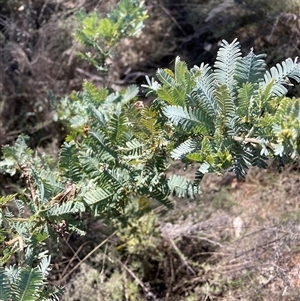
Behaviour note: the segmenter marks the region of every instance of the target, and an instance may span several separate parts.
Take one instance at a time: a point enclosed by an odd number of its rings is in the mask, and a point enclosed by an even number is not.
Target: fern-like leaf
[[[14,284],[14,289],[17,300],[22,301],[30,301],[39,300],[40,293],[43,285],[44,285],[44,281],[42,272],[37,268],[32,268],[28,266],[26,267],[21,269],[17,276],[16,281]]]
[[[265,60],[266,55],[264,54],[255,55],[253,51],[253,49],[251,49],[250,53],[246,56],[237,60],[236,65],[235,74],[235,78],[237,82],[237,88],[239,88],[243,86],[243,84],[247,83],[251,83],[252,85],[256,85],[260,83],[264,78],[264,74],[266,69],[266,65]]]
[[[164,85],[165,85],[173,87],[176,85],[176,81],[175,81],[173,72],[171,70],[167,69],[163,69],[159,68],[156,73],[156,75],[160,82]]]
[[[156,178],[158,179],[153,179],[154,181],[150,184],[149,189],[148,187],[149,192],[148,196],[153,198],[170,209],[173,208],[173,205],[168,198],[170,194],[170,189],[168,184],[168,180],[165,174],[160,176]]]
[[[139,87],[138,89],[137,85],[131,85],[130,86],[129,85],[125,91],[125,93],[121,96],[123,96],[122,99],[122,104],[126,104],[127,103],[133,99],[137,96],[139,92]]]
[[[51,171],[47,170],[48,171],[44,171],[40,172],[40,176],[41,180],[44,190],[44,199],[48,201],[50,199],[56,195],[62,192],[65,188],[65,183],[58,182],[57,179],[56,175]]]
[[[185,108],[178,106],[168,106],[164,108],[164,113],[173,124],[179,127],[180,130],[185,131],[189,133],[200,134],[204,135],[214,131],[214,125],[213,121],[205,110],[201,109]]]
[[[50,264],[51,260],[51,256],[48,256],[44,255],[41,260],[40,264],[39,264],[38,268],[41,272],[43,276],[44,280],[49,274],[49,273],[51,270]]]
[[[196,150],[197,144],[194,139],[189,139],[182,143],[173,150],[171,154],[171,157],[176,160],[184,159],[186,155]]]
[[[85,114],[84,116],[77,114],[79,115],[76,115],[72,117],[71,117],[70,121],[70,125],[72,129],[79,129],[84,126],[87,123],[88,119],[88,118]]]
[[[91,151],[89,150],[85,150],[87,151],[80,152],[79,160],[84,173],[85,172],[88,176],[89,174],[89,178],[93,179],[99,177],[101,173],[101,169],[102,169],[104,163]],[[101,159],[101,155],[100,153],[100,157]]]
[[[161,100],[165,101],[171,105],[176,105],[185,106],[186,101],[185,100],[186,94],[190,91],[186,90],[189,89],[191,82],[189,73],[184,63],[180,61],[178,56],[175,61],[175,70],[176,74],[174,76],[173,72],[168,69],[158,69],[157,74],[158,79],[160,80],[163,85],[157,90],[157,94]]]
[[[245,122],[249,122],[251,117],[250,115],[251,109],[253,105],[254,99],[253,95],[254,93],[254,89],[253,85],[249,82],[245,82],[239,90],[238,93],[238,103],[237,114],[238,114],[240,118],[244,119]]]
[[[173,175],[168,179],[168,183],[171,193],[179,197],[188,197],[194,199],[195,195],[199,193],[198,186],[196,186],[184,177],[176,175]]]
[[[219,112],[219,117],[224,120],[226,120],[230,119],[236,115],[235,110],[235,105],[228,89],[226,85],[221,85],[216,88],[215,92],[215,96],[218,104]]]
[[[126,184],[129,179],[129,174],[127,170],[119,168],[114,168],[116,169],[104,170],[101,175],[97,180],[101,185],[108,183],[110,187],[116,191],[119,189],[123,189],[121,188],[127,185]]]
[[[197,152],[192,152],[194,153],[190,153],[186,155],[186,158],[189,160],[197,162],[203,162],[203,155],[201,153]]]
[[[176,57],[175,62],[175,80],[177,84],[185,89],[185,91],[190,91],[191,87],[191,76],[189,71],[188,70],[187,65],[185,62],[181,61],[179,57]]]
[[[5,270],[1,265],[0,267],[0,300],[2,301],[11,300],[11,289],[10,280]]]
[[[264,77],[264,80],[263,87],[267,86],[271,81],[273,77],[274,81],[275,79],[274,85],[272,89],[272,93],[277,96],[281,96],[285,95],[288,91],[286,87],[287,85],[291,85],[289,78],[293,78],[296,82],[300,83],[300,66],[298,62],[297,64],[297,57],[294,61],[290,58],[288,58],[280,64],[278,63],[268,71],[266,73]]]
[[[288,109],[291,105],[293,101],[292,99],[286,97],[282,99],[278,107],[274,116],[274,123],[278,124],[282,123],[281,122],[285,117],[286,113]]]
[[[143,156],[143,152],[145,148],[145,145],[140,142],[139,140],[135,139],[126,142],[126,146],[118,149],[124,152],[127,158],[135,159],[136,160]]]
[[[16,194],[12,195],[2,196],[0,198],[0,205],[2,208],[6,207],[9,202],[15,199]]]
[[[101,205],[103,210],[108,206],[110,205],[109,201],[110,201],[113,196],[114,196],[115,192],[113,192],[100,188],[95,188],[97,189],[90,190],[84,197],[84,199],[89,206],[94,205]]]
[[[98,89],[94,84],[88,81],[84,81],[83,86],[83,99],[88,101],[86,103],[92,104],[96,107],[97,107],[104,102],[108,95],[108,90],[103,88],[102,89]]]
[[[196,186],[199,186],[205,174],[207,174],[210,170],[210,166],[207,162],[203,162],[200,167],[201,168],[198,168],[195,174],[195,178],[194,183]]]
[[[141,113],[141,117],[142,117],[140,121],[141,129],[144,133],[143,133],[145,138],[148,138],[149,140],[150,141],[154,139],[160,135],[161,131],[161,129],[158,123],[157,122],[157,113],[151,108],[144,108]]]
[[[107,117],[105,113],[101,109],[97,109],[97,108],[91,105],[89,105],[87,109],[87,112],[91,120],[93,120],[97,127],[102,127],[106,128],[107,126]]]
[[[268,158],[264,155],[261,153],[261,149],[257,148],[256,148],[252,150],[252,160],[251,164],[260,168],[265,169],[269,166],[268,165],[266,162]]]
[[[68,201],[61,204],[62,205],[57,204],[53,206],[48,210],[46,215],[49,217],[56,217],[61,216],[67,214],[83,212],[85,211],[85,207],[84,206],[81,202],[77,202],[73,203],[72,201]]]
[[[234,77],[236,65],[237,62],[241,57],[240,45],[236,38],[230,45],[227,41],[223,40],[219,49],[214,67],[216,67],[214,71],[216,80],[219,85],[226,85],[231,96],[233,96],[234,88],[236,81]]]
[[[108,131],[109,143],[113,145],[116,144],[123,144],[125,139],[125,134],[127,130],[128,126],[127,118],[122,114],[119,115],[113,114],[108,124]]]
[[[232,156],[234,165],[233,170],[238,178],[245,178],[248,169],[253,159],[253,155],[251,151],[248,149],[240,145],[235,145],[235,146],[232,152]]]
[[[2,148],[3,160],[0,161],[0,171],[5,173],[9,173],[12,177],[16,172],[16,171],[19,167],[19,165],[25,164],[27,165],[31,160],[31,156],[33,152],[26,144],[26,142],[29,138],[28,136],[24,135],[20,135],[17,139],[14,146],[12,147],[8,146],[3,146]]]
[[[59,158],[59,164],[61,169],[64,173],[64,176],[69,179],[71,179],[75,182],[79,181],[81,178],[81,172],[80,165],[76,148],[75,142],[68,142],[70,143],[65,142],[62,147],[61,150]]]
[[[93,148],[99,152],[103,158],[103,161],[110,161],[115,159],[116,157],[117,159],[117,154],[115,150],[111,147],[108,145],[110,145],[109,141],[105,135],[98,130],[95,130],[90,132],[91,137],[95,143],[95,145],[93,145]]]
[[[202,63],[199,67],[195,66],[191,71],[194,77],[196,88],[195,90],[206,107],[209,114],[212,118],[216,116],[217,110],[217,104],[214,98],[214,88],[215,76],[210,66],[206,64]]]

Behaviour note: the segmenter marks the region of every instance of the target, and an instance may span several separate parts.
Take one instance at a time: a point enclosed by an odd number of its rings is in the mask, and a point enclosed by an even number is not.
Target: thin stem
[[[251,138],[245,137],[246,138],[235,136],[234,135],[233,140],[234,140],[238,142],[252,143],[255,144],[262,144],[260,140],[255,138]],[[266,146],[273,150],[275,149],[276,145],[273,143],[267,143]]]

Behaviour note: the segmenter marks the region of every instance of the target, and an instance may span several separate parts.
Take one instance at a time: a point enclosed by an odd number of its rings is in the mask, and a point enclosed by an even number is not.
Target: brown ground
[[[67,284],[67,291],[63,300],[119,300],[202,301],[206,300],[227,301],[282,300],[286,301],[299,300],[300,286],[300,245],[299,228],[300,175],[296,168],[288,167],[280,173],[271,169],[263,171],[251,169],[246,181],[236,181],[232,175],[227,174],[222,177],[207,175],[202,182],[203,194],[195,201],[174,200],[175,210],[167,211],[161,206],[153,210],[158,216],[158,228],[149,235],[144,234],[144,239],[149,239],[145,245],[135,245],[130,249],[114,248],[121,243],[113,238],[109,240],[106,250],[98,251],[88,259],[83,261],[80,267]],[[107,263],[108,259],[112,261],[113,265]]]

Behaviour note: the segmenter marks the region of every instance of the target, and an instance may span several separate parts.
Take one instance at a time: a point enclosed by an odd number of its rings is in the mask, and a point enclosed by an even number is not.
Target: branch
[[[33,180],[30,174],[29,173],[29,169],[27,165],[28,164],[22,164],[24,165],[19,165],[20,168],[24,177],[25,177],[27,183],[30,189],[31,197],[33,203],[37,206],[38,206],[38,197],[36,189],[35,189]]]
[[[81,264],[85,261],[95,252],[102,246],[112,238],[116,233],[116,231],[111,234],[111,235],[106,238],[91,251],[78,263],[66,274],[53,284],[58,285],[59,285],[71,275],[76,269],[80,267]]]
[[[262,144],[261,140],[260,140],[256,138],[252,138],[244,137],[246,138],[235,136],[233,138],[234,141],[247,143],[258,144]],[[273,150],[275,149],[276,145],[273,143],[267,143],[266,146]]]

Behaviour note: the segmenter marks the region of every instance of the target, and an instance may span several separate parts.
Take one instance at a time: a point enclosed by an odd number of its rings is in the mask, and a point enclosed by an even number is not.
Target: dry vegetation
[[[229,300],[299,300],[300,286],[299,194],[300,180],[298,166],[285,167],[281,173],[271,168],[265,171],[251,170],[245,181],[236,181],[230,173],[221,178],[210,174],[202,182],[203,193],[195,202],[174,200],[175,209],[169,212],[155,204],[149,204],[155,209],[146,212],[142,219],[138,214],[138,202],[129,209],[127,219],[121,223],[117,220],[108,225],[105,221],[86,220],[88,234],[84,239],[70,234],[59,250],[53,250],[55,263],[53,282],[67,286],[64,300],[161,300],[168,301],[183,300],[188,301]],[[51,89],[58,98],[80,88],[84,77],[100,86],[104,84],[103,80],[92,67],[79,60],[76,54],[80,47],[74,40],[73,34],[76,24],[73,12],[82,8],[90,11],[96,8],[105,14],[116,1],[68,0],[38,1],[0,0],[0,144],[11,143],[21,131],[30,135],[32,146],[55,154],[63,138],[64,129],[62,125],[53,122],[51,106],[47,97],[47,91]],[[155,0],[147,3],[150,17],[147,21],[145,30],[139,38],[122,41],[110,71],[108,84],[116,89],[133,82],[142,83],[146,74],[153,75],[158,67],[172,67],[173,58],[178,54],[191,66],[203,61],[210,62],[214,59],[221,37],[230,40],[237,37],[246,53],[253,46],[258,53],[266,52],[270,63],[299,55],[300,39],[300,7],[296,0],[291,0],[284,4],[281,0],[268,0],[261,6],[260,1],[180,0],[175,1]],[[6,191],[12,184],[2,179],[1,190]],[[182,170],[176,164],[176,171]]]
[[[270,169],[263,172],[252,168],[245,181],[236,181],[230,173],[220,177],[209,175],[203,180],[203,193],[196,202],[175,200],[175,209],[170,212],[159,206],[154,210],[158,218],[156,227],[149,227],[149,233],[135,233],[134,235],[139,241],[124,248],[122,238],[130,236],[127,232],[125,236],[118,235],[120,230],[117,226],[115,234],[108,239],[106,247],[96,251],[93,255],[85,259],[84,243],[78,249],[78,254],[72,256],[68,261],[80,262],[78,271],[66,284],[67,289],[63,300],[148,300],[227,300],[290,300],[297,300],[300,292],[300,266],[298,261],[300,256],[299,240],[299,170],[291,166],[280,173]],[[101,229],[95,226],[93,234]],[[134,211],[131,216],[134,221]]]

